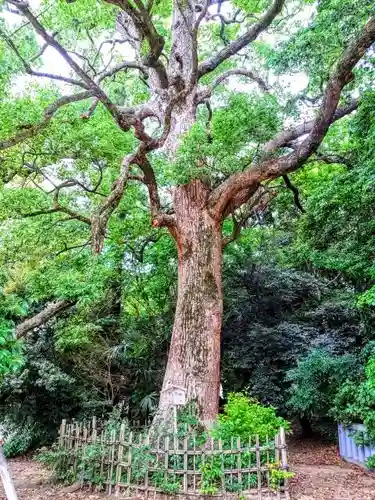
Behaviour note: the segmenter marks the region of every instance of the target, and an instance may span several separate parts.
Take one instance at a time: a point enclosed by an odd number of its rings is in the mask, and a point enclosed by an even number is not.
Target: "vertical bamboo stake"
[[[97,433],[96,422],[96,418],[95,415],[92,419],[92,429],[91,444],[95,446],[97,441]],[[94,463],[92,466],[92,475],[94,478],[96,467]]]
[[[267,450],[266,449],[267,457],[267,471],[266,475],[267,479],[267,485],[268,491],[270,488],[270,480],[269,473],[270,461],[270,457],[269,450],[270,452],[269,443],[269,439],[267,434],[266,438],[266,442]]]
[[[165,481],[168,482],[168,478],[169,460],[169,438],[170,437],[166,436],[164,442],[164,459],[165,477]]]
[[[133,432],[130,432],[129,436],[128,449],[127,471],[127,483],[130,488],[131,483],[131,479],[132,459],[132,446],[133,436]]]
[[[110,496],[112,493],[113,471],[114,473],[115,452],[116,432],[114,428],[111,433],[110,440],[110,455],[109,476],[109,486],[108,488]]]
[[[142,431],[139,435],[138,444],[138,450],[140,450],[142,446],[143,442],[143,438]],[[138,498],[139,494],[139,486],[137,481],[136,486],[136,498]]]
[[[177,435],[177,406],[173,406],[173,415],[174,425],[173,429],[174,427],[174,433],[176,437]]]
[[[77,421],[75,427],[75,431],[74,452],[74,456],[73,471],[76,478],[77,470],[79,446],[80,427],[78,422]]]
[[[6,461],[2,446],[0,445],[0,475],[4,488],[7,500],[17,500],[17,495],[10,475],[8,470]]]
[[[230,447],[231,453],[230,455],[231,459],[231,464],[232,462],[233,450],[235,449],[234,444],[234,439],[235,438],[231,437],[231,443]],[[230,477],[232,489],[233,489],[233,476],[234,474],[233,469],[233,465],[231,465],[231,470]]]
[[[237,452],[238,450],[237,457],[237,473],[238,482],[241,486],[241,492],[242,490],[242,476],[241,471],[242,467],[241,452],[241,443],[240,438],[237,438]]]
[[[249,454],[248,463],[248,467],[249,469],[252,468],[252,459],[251,454],[252,456],[251,447],[251,436],[249,436],[248,442]],[[246,486],[246,491],[250,491],[251,487],[250,477],[252,473],[250,472],[249,471],[248,478],[248,483]]]
[[[145,475],[145,492],[146,498],[148,498],[149,480],[149,473],[148,468],[149,470],[149,465],[148,463],[146,468]],[[145,437],[144,444],[147,446],[149,446],[150,441],[149,440],[149,434],[147,433]]]
[[[100,475],[101,479],[104,478],[104,467],[105,449],[105,434],[103,430],[100,435],[100,447],[101,451],[100,470]]]
[[[284,470],[288,470],[287,458],[286,443],[285,429],[282,426],[280,429],[281,453],[281,458],[282,466]]]
[[[258,499],[262,499],[262,492],[261,473],[261,463],[260,452],[259,437],[257,434],[256,439],[256,465],[257,469],[258,489]]]
[[[71,424],[67,424],[67,428],[66,435],[67,436],[66,443],[66,448],[70,450],[71,446]]]
[[[65,442],[66,425],[66,421],[67,420],[63,419],[60,427],[59,436],[59,446],[64,446]]]
[[[92,435],[94,440],[94,435],[96,438],[97,433],[96,422],[96,416],[93,416],[92,421]]]
[[[82,451],[83,463],[85,463],[84,461],[86,456],[86,452],[88,437],[88,430],[86,425],[84,423],[83,432],[83,442]],[[84,481],[83,476],[83,474],[80,482],[81,482],[82,485]]]
[[[111,489],[112,491],[111,484],[112,479],[111,475],[112,469],[111,471],[112,465],[112,435],[113,431],[108,431],[107,436],[106,434],[107,454],[107,491],[108,495],[111,495]]]
[[[279,432],[275,437],[275,461],[278,467],[280,463],[280,430]],[[277,494],[277,499],[279,500],[280,498],[280,490],[278,487]],[[268,473],[268,477],[269,479],[271,473],[269,470]]]
[[[224,495],[225,489],[225,465],[223,451],[223,443],[221,438],[220,437],[218,444],[219,451],[220,453],[221,465],[222,473],[221,477],[222,491]]]
[[[276,461],[278,468],[280,465],[280,450],[281,446],[280,433],[280,429],[279,432],[276,436],[275,438],[276,448],[275,453]],[[280,500],[281,498],[281,494],[279,486],[277,489],[277,500]]]
[[[275,460],[276,464],[279,464],[280,460],[280,451],[279,436],[280,438],[279,432],[275,437]]]
[[[280,429],[281,452],[281,458],[282,466],[283,470],[288,471],[287,455],[286,440],[285,430],[282,426]],[[286,498],[288,499],[289,497],[289,492],[288,481],[286,478],[284,481],[284,493]]]
[[[188,444],[187,435],[186,432],[183,441],[183,451],[184,449],[183,462],[184,473],[183,480],[183,489],[184,493],[188,493],[188,470],[189,472],[188,465]]]
[[[174,437],[174,444],[173,448],[174,464],[174,468],[173,466],[174,471],[179,468],[179,457],[180,455],[178,454],[179,448],[179,442],[177,434],[177,430],[175,434]],[[174,473],[173,478],[173,479],[175,482],[178,476],[176,473]],[[177,429],[177,425],[176,428]]]
[[[161,452],[162,454],[161,447],[161,437],[159,433],[157,434],[156,445],[156,470],[160,470],[161,466],[162,466],[161,461]],[[154,490],[154,499],[156,499],[156,490]],[[152,485],[155,486],[154,482]]]
[[[118,459],[116,471],[116,479],[115,496],[119,496],[120,492],[120,488],[122,469],[122,462],[124,445],[125,429],[125,425],[126,424],[122,423],[120,429],[119,441],[118,454]]]
[[[193,437],[193,472],[194,470],[193,477],[193,491],[195,494],[196,490],[196,435],[194,432]]]

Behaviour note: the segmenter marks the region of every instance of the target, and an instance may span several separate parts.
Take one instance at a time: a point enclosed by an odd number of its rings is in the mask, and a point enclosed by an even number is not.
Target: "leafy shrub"
[[[317,349],[310,352],[304,359],[299,362],[298,366],[287,373],[287,380],[292,383],[288,405],[291,411],[298,416],[304,416],[311,419],[325,417],[328,415],[333,406],[336,395],[339,389],[346,380],[354,375],[358,370],[358,362],[354,356],[349,354],[341,356],[334,356],[327,351]]]
[[[54,440],[57,435],[57,431],[62,419],[75,415],[79,410],[86,398],[85,389],[77,379],[71,375],[69,365],[65,365],[56,355],[52,331],[47,329],[28,336],[24,342],[25,355],[24,362],[18,369],[7,374],[0,382],[0,418],[7,432],[5,447],[5,453],[9,456],[15,456],[31,449],[46,445]]]
[[[367,431],[370,437],[375,438],[375,355],[368,359],[364,369],[364,377],[355,381],[346,381],[338,391],[335,398],[332,413],[337,421],[347,425],[354,423],[362,423],[366,425]]]
[[[314,348],[324,349],[333,354],[338,355],[354,352],[368,328],[369,314],[360,313],[355,306],[355,299],[352,293],[334,290],[327,281],[311,274],[293,269],[284,269],[275,263],[271,265],[257,264],[258,258],[274,262],[276,242],[252,233],[242,238],[241,245],[246,245],[243,258],[235,249],[229,257],[234,260],[232,264],[224,266],[225,313],[223,327],[223,350],[222,371],[223,383],[225,392],[245,391],[252,395],[262,404],[275,407],[282,415],[290,415],[291,409],[287,405],[288,393],[291,383],[285,376],[288,371],[296,367],[297,361],[302,359]],[[260,257],[256,257],[254,248],[259,248]]]
[[[260,405],[256,400],[250,398],[243,393],[231,393],[228,397],[228,402],[224,408],[224,414],[218,415],[216,423],[210,433],[214,439],[221,439],[224,447],[230,449],[239,438],[246,447],[250,440],[255,444],[255,436],[258,435],[261,444],[266,445],[268,449],[272,449],[275,437],[281,427],[290,430],[290,423],[278,416],[273,408]],[[200,465],[202,476],[201,493],[208,495],[216,493],[222,484],[225,469],[237,469],[238,454],[223,453],[222,455],[211,457],[203,461]],[[231,492],[240,492],[257,486],[257,474],[251,473],[242,473],[241,481],[238,477],[225,478],[225,490]],[[274,475],[275,488],[281,485],[281,477],[279,473],[280,481],[276,480],[278,468],[272,467],[274,459],[267,451],[260,450],[260,459],[261,465],[270,467],[270,479]],[[256,453],[245,449],[240,454],[241,463],[251,467],[257,467]]]
[[[225,442],[229,442],[234,438],[239,438],[244,442],[248,442],[249,438],[254,438],[257,434],[261,441],[275,437],[280,427],[284,427],[288,431],[291,425],[284,419],[277,416],[273,408],[260,405],[256,400],[250,398],[243,393],[231,393],[228,398],[228,402],[224,408],[224,414],[218,415],[216,424],[211,432],[214,438],[221,439]]]
[[[294,473],[285,470],[280,467],[280,464],[271,464],[270,467],[270,485],[272,489],[276,490],[285,484],[285,481],[294,477]]]
[[[39,430],[36,426],[29,423],[22,426],[23,427],[16,426],[10,427],[10,433],[8,430],[8,435],[4,444],[3,449],[4,453],[7,458],[15,457],[23,454],[27,452],[32,445],[38,438],[40,434]]]
[[[66,449],[57,445],[54,445],[50,448],[41,448],[35,458],[52,470],[56,481],[68,484],[73,483],[76,479],[76,474],[73,469],[72,464],[74,450]]]
[[[366,465],[368,469],[375,469],[375,455],[373,455],[366,460]]]

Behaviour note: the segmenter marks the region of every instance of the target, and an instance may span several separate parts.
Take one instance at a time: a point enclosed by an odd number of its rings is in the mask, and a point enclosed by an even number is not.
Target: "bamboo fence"
[[[266,499],[270,498],[289,499],[287,478],[275,487],[272,481],[272,468],[288,471],[285,431],[282,427],[274,440],[260,439],[256,436],[245,443],[239,439],[226,443],[221,440],[208,439],[204,444],[199,443],[193,432],[155,437],[151,443],[149,434],[130,431],[125,423],[116,428],[108,428],[97,425],[96,417],[89,423],[62,421],[59,437],[59,449],[63,450],[76,479],[83,484],[101,485],[109,495],[131,499],[140,498],[158,498],[162,495],[172,494],[184,498],[215,498]],[[210,485],[215,487],[209,491],[204,483],[204,469],[208,478],[216,466],[216,475]],[[219,469],[219,480],[217,475]]]

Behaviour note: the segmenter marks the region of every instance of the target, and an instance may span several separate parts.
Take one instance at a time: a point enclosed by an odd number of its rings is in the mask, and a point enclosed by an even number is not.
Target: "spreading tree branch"
[[[23,338],[27,333],[45,324],[49,320],[65,311],[75,305],[76,302],[74,301],[64,299],[48,304],[43,310],[31,317],[25,320],[15,327],[15,335],[17,339]]]
[[[26,218],[28,217],[32,217],[49,214],[61,212],[61,213],[65,213],[70,216],[68,220],[75,219],[86,224],[91,225],[91,219],[79,214],[72,210],[59,204],[59,205],[53,207],[53,208],[41,210],[29,213],[22,214],[21,216]]]
[[[243,76],[257,83],[260,89],[264,92],[268,92],[270,88],[266,82],[256,72],[242,68],[232,69],[225,72],[220,75],[214,80],[210,86],[206,86],[200,89],[197,93],[196,100],[197,104],[199,104],[206,101],[206,99],[210,98],[214,90],[224,81],[232,76]]]
[[[290,129],[283,131],[267,142],[263,148],[263,152],[266,156],[282,147],[288,147],[290,143],[302,136],[309,134],[312,130],[315,122],[315,120],[310,120]],[[332,123],[350,114],[358,108],[359,104],[359,99],[353,99],[350,103],[337,109],[331,119],[331,123]]]
[[[352,166],[351,160],[347,158],[340,155],[338,155],[326,154],[319,151],[317,151],[315,155],[317,161],[321,161],[328,164],[339,164],[344,165],[349,168],[353,167]]]
[[[161,205],[155,175],[153,170],[146,157],[147,147],[143,144],[138,147],[136,152],[125,156],[122,162],[120,175],[115,182],[110,194],[99,208],[98,212],[92,217],[92,248],[95,254],[102,252],[108,222],[110,217],[119,205],[129,180],[138,180],[144,183],[148,189],[152,222],[153,227],[170,226],[173,222],[173,216],[161,212]],[[131,174],[131,169],[132,165],[136,165],[143,171],[143,177]]]
[[[268,190],[265,187],[261,186],[248,200],[238,218],[235,212],[232,213],[233,229],[231,234],[222,239],[222,246],[225,247],[230,243],[238,239],[242,230],[251,216],[257,215],[259,221],[259,215],[265,211],[270,201],[274,198],[275,194]],[[257,223],[257,220],[253,221]]]
[[[244,189],[255,189],[263,180],[273,179],[298,169],[318,148],[325,136],[335,116],[342,90],[353,78],[352,70],[358,62],[375,41],[375,17],[371,17],[357,37],[349,45],[337,63],[327,84],[319,112],[311,127],[310,133],[293,152],[281,157],[263,160],[244,171],[232,175],[212,192],[210,199],[213,216],[220,219],[233,198]]]
[[[111,101],[104,91],[96,83],[81,67],[70,55],[66,49],[51,35],[46,30],[35,15],[30,10],[27,2],[24,2],[20,0],[9,0],[9,2],[20,10],[20,11],[33,27],[38,35],[40,35],[47,44],[55,49],[63,58],[73,70],[82,80],[87,86],[109,111],[117,121],[119,117],[118,109]]]
[[[206,74],[214,70],[223,62],[237,53],[257,38],[261,33],[267,29],[275,18],[281,11],[286,0],[274,0],[274,1],[270,8],[258,22],[250,26],[249,28],[245,33],[225,47],[216,54],[200,64],[198,68],[198,78],[200,78]]]
[[[25,69],[25,72],[31,76],[44,77],[50,79],[64,82],[73,85],[82,87],[88,89],[88,85],[81,81],[59,75],[43,72],[36,71],[32,69],[29,63],[22,56],[14,42],[0,29],[0,33],[2,37],[8,45],[13,51],[21,62]],[[32,59],[34,60],[38,57],[45,51],[48,44],[45,44],[37,55]]]
[[[266,92],[270,90],[270,88],[266,82],[254,71],[249,70],[242,68],[232,69],[225,72],[215,79],[211,86],[212,90],[213,90],[225,80],[231,76],[244,76],[257,83],[262,91]]]
[[[83,187],[87,191],[94,192],[86,187],[81,183],[73,179],[70,179],[63,182],[54,188],[51,192],[54,193],[53,202],[53,207],[48,209],[44,209],[30,213],[22,214],[22,217],[33,217],[48,214],[60,212],[64,213],[75,219],[88,225],[91,225],[92,223],[91,219],[70,209],[70,208],[60,205],[59,198],[60,192],[63,188],[70,187],[77,185]]]
[[[150,13],[141,0],[135,0],[135,6],[127,0],[105,0],[109,3],[118,6],[122,11],[122,16],[119,17],[119,23],[127,35],[130,41],[135,42],[134,37],[129,33],[126,24],[130,21],[133,25],[139,37],[138,43],[145,39],[147,40],[149,50],[142,58],[142,62],[144,66],[155,69],[161,88],[166,88],[168,85],[168,79],[165,67],[159,59],[164,47],[164,39],[157,31],[151,19]]]
[[[143,75],[146,80],[148,78],[148,74],[145,67],[135,62],[128,62],[124,61],[126,62],[122,62],[100,74],[100,75],[97,80],[98,85],[101,82],[105,79],[113,76],[119,72],[128,69],[138,69]]]

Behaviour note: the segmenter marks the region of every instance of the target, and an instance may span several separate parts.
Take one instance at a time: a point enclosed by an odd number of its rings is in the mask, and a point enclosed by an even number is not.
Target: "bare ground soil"
[[[295,477],[291,480],[291,500],[375,500],[375,473],[370,473],[359,467],[345,463],[339,459],[336,446],[319,442],[309,441],[296,441],[290,444],[289,451],[290,469],[296,473]],[[86,490],[70,492],[65,488],[53,485],[49,483],[50,473],[38,463],[27,459],[10,460],[10,468],[20,500],[104,500],[109,497]],[[0,500],[6,500],[3,492],[0,485]]]
[[[291,500],[375,500],[375,473],[371,473],[358,466],[347,463],[339,458],[337,445],[312,441],[302,440],[291,443],[289,447],[289,454],[290,469],[295,472],[295,476],[291,481]]]

